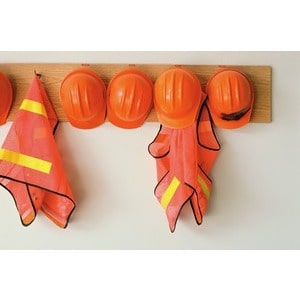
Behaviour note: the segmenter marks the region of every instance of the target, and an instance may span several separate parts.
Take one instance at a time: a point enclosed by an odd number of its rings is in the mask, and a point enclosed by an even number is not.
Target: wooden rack
[[[43,83],[60,121],[68,121],[59,101],[59,90],[62,79],[71,71],[77,68],[89,68],[93,70],[108,84],[113,75],[130,66],[123,64],[86,64],[82,65],[78,64],[39,64],[0,64],[0,70],[6,74],[12,82],[14,93],[14,101],[8,118],[8,122],[13,120],[22,100],[25,96],[30,83],[33,77],[34,71],[41,74],[41,80]],[[238,69],[245,73],[252,81],[254,85],[255,97],[255,102],[251,122],[262,123],[266,123],[271,122],[272,118],[271,109],[271,66],[228,66],[206,65],[182,65],[196,73],[201,82],[203,91],[210,76],[222,68],[227,67]],[[162,65],[144,64],[134,66],[143,71],[150,76],[153,81],[164,71],[173,66],[171,65]],[[157,121],[156,113],[153,108],[146,121],[153,122]]]

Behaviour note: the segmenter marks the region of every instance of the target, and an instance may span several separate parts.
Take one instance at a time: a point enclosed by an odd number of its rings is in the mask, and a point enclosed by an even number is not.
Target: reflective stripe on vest
[[[52,163],[48,161],[16,152],[11,150],[0,148],[0,159],[9,162],[13,163],[20,166],[25,167],[41,172],[49,174],[51,169]]]
[[[47,115],[46,110],[43,104],[37,101],[32,100],[28,99],[24,99],[20,107],[21,110],[24,110],[41,115],[47,118]]]
[[[207,201],[209,199],[210,193],[210,189],[204,180],[201,176],[202,175],[198,174],[197,179],[199,184],[201,188],[201,189],[206,197]]]
[[[171,182],[164,193],[161,199],[161,206],[165,209],[166,209],[173,197],[180,184],[180,182],[176,176],[174,176]]]
[[[161,205],[165,210],[169,204],[170,203],[178,188],[181,183],[177,177],[175,175],[164,193],[161,198]],[[210,195],[210,188],[200,174],[198,174],[197,179],[202,191],[204,194],[207,200],[209,199]]]
[[[13,163],[19,166],[25,167],[41,172],[49,174],[51,169],[52,163],[48,161],[38,158],[20,153],[13,151],[8,149],[0,148],[0,159],[9,162]],[[47,117],[45,106],[41,103],[37,101],[29,99],[24,99],[20,107],[20,110],[23,110]]]

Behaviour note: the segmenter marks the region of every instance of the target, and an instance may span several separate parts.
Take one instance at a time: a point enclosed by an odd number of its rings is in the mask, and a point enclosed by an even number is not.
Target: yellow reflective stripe
[[[24,110],[41,115],[47,118],[47,114],[45,108],[43,104],[37,101],[32,100],[28,99],[24,99],[20,107],[20,109]]]
[[[170,184],[163,195],[161,201],[161,205],[165,210],[166,208],[170,202],[180,184],[180,182],[176,176],[174,176]]]
[[[29,168],[40,172],[49,174],[51,169],[52,163],[48,161],[37,158],[23,154],[13,151],[6,149],[0,148],[0,159],[9,162],[13,163],[20,166]]]
[[[210,194],[210,190],[206,183],[200,175],[198,174],[197,180],[198,178],[198,183],[200,184],[201,188],[207,199],[209,198]]]

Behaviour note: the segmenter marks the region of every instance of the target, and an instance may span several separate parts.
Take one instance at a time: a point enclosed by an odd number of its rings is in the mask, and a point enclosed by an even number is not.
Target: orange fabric
[[[12,103],[13,98],[13,94],[12,87],[10,81],[6,75],[4,73],[0,72],[0,120],[0,125],[4,124],[9,113]]]
[[[203,216],[205,213],[211,187],[211,181],[208,176],[219,151],[220,147],[213,130],[210,116],[206,105],[202,105],[198,120],[192,125],[188,127],[180,129],[173,129],[161,126],[158,134],[154,141],[149,145],[149,153],[156,159],[158,183],[154,192],[158,200],[165,209],[170,229],[173,233],[181,210],[186,202],[190,202],[197,223],[201,224]]]
[[[53,135],[57,125],[58,121],[56,114],[38,77],[35,76],[30,86],[25,99],[22,104],[9,131],[1,149],[2,156],[0,162],[0,184],[10,192],[14,199],[23,225],[30,225],[34,220],[38,211],[41,209],[54,223],[63,228],[67,226],[69,218],[75,207],[72,192],[68,183],[58,149]]]
[[[151,110],[153,105],[152,98],[153,83],[147,75],[138,69],[132,68],[128,68],[116,74],[111,80],[108,86],[107,93],[107,115],[110,122],[119,127],[127,129],[137,128],[142,126]]]

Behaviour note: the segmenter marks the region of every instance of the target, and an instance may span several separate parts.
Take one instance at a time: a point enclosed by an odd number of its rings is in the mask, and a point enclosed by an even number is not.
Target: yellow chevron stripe
[[[210,194],[210,190],[206,183],[200,175],[198,174],[197,180],[198,178],[198,183],[200,184],[201,188],[207,199],[209,199]]]
[[[161,206],[165,209],[169,204],[176,191],[180,184],[180,182],[176,176],[174,176],[170,184],[163,195],[161,201]]]
[[[13,151],[6,149],[0,148],[0,160],[2,160],[13,163],[20,166],[29,168],[40,172],[49,174],[51,169],[52,163],[48,161],[37,158],[23,154]]]
[[[20,109],[24,110],[41,115],[47,118],[47,114],[45,108],[43,104],[37,101],[32,100],[28,99],[24,99],[20,107]]]

